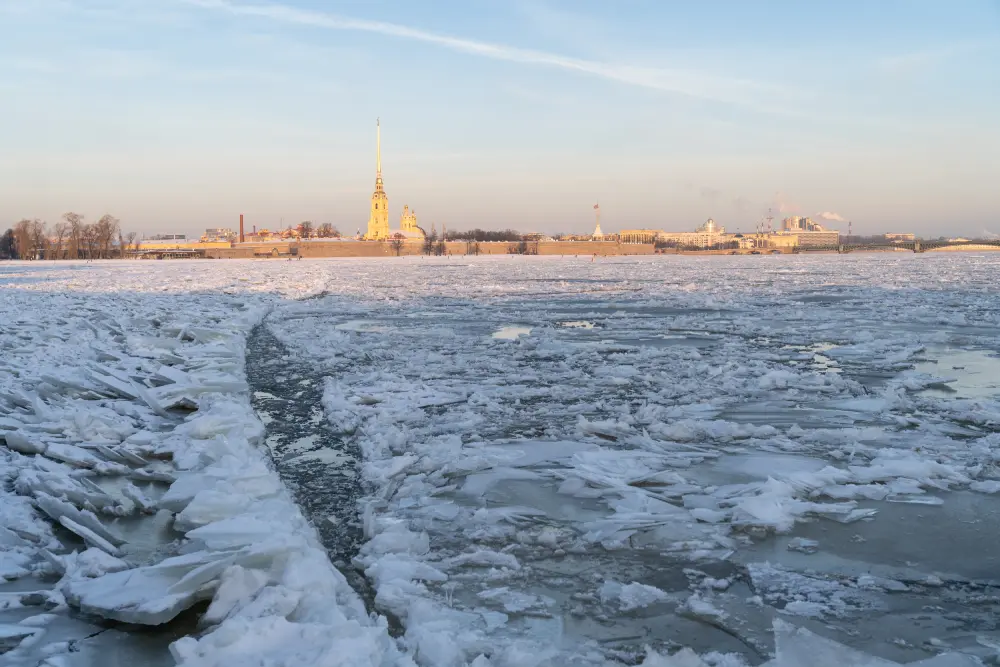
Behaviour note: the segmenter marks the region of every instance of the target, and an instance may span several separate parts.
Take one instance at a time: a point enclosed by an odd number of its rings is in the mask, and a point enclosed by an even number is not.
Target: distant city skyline
[[[710,216],[730,231],[752,231],[760,216],[810,216],[846,234],[849,219],[856,234],[911,231],[923,236],[1000,234],[1000,125],[1000,4],[995,0],[846,2],[668,3],[657,0],[444,0],[440,2],[281,0],[0,0],[0,178],[0,229],[28,216],[55,222],[68,210],[94,219],[111,212],[129,231],[196,235],[212,227],[237,227],[242,212],[248,228],[330,222],[348,236],[366,228],[375,174],[375,119],[381,116],[383,173],[391,227],[397,227],[404,204],[417,211],[422,225],[589,234],[594,228],[593,203],[600,201],[603,232],[642,228],[693,230]]]

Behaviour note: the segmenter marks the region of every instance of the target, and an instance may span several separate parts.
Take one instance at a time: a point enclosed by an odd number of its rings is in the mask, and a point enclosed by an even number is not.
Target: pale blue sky
[[[237,226],[239,212],[260,228],[312,219],[352,232],[366,223],[375,170],[375,117],[382,117],[384,181],[395,226],[404,203],[416,209],[422,225],[584,232],[593,228],[592,204],[600,200],[605,231],[638,227],[692,229],[710,215],[731,229],[750,230],[769,207],[808,216],[828,211],[853,220],[855,232],[914,231],[930,235],[1000,233],[1000,0],[683,1],[649,0],[283,0],[0,0],[0,226],[31,216],[53,221],[70,209],[95,218],[110,211],[137,232],[197,232],[209,226]]]

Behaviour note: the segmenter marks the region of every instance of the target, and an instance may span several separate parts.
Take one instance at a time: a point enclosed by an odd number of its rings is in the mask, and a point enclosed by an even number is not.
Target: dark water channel
[[[308,518],[317,529],[322,543],[334,565],[340,569],[370,607],[372,595],[366,582],[350,565],[362,542],[362,530],[357,504],[362,492],[358,470],[360,455],[356,445],[338,436],[328,427],[321,403],[323,392],[323,372],[305,359],[296,357],[262,323],[252,331],[247,342],[246,369],[253,407],[265,425],[267,446],[280,477]]]

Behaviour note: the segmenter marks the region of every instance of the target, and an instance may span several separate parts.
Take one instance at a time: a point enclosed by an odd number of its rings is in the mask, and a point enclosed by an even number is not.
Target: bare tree
[[[125,238],[126,243],[126,247],[128,250],[133,252],[138,250],[138,242],[136,241],[137,233],[133,231],[127,234]]]
[[[394,234],[390,243],[391,248],[394,250],[397,257],[401,255],[401,251],[404,245],[405,237],[400,233]]]
[[[30,228],[30,239],[33,255],[37,258],[49,258],[51,254],[47,232],[46,225],[42,220],[36,218],[31,221]]]
[[[111,249],[115,239],[119,235],[120,223],[118,219],[108,214],[104,214],[97,222],[92,225],[93,229],[93,239],[98,258],[111,258]]]
[[[521,240],[515,243],[510,243],[508,246],[508,254],[518,254],[522,255],[533,254],[538,254],[538,243],[537,241],[530,245],[529,242],[526,238],[522,238]]]
[[[17,254],[14,233],[13,229],[8,229],[0,238],[0,259],[17,259]]]
[[[15,246],[17,254],[20,259],[33,259],[32,248],[31,227],[32,221],[28,219],[22,219],[15,224],[13,228]]]
[[[325,238],[340,238],[341,234],[337,228],[330,223],[323,223],[318,227],[317,236]]]
[[[82,226],[81,233],[81,240],[83,249],[83,253],[86,259],[90,260],[94,259],[99,249],[99,240],[97,226],[93,224]]]
[[[501,231],[489,231],[476,228],[468,231],[457,231],[449,232],[448,236],[448,240],[472,240],[480,242],[495,242],[499,241],[510,242],[520,241],[522,237],[522,233],[509,229]]]
[[[300,238],[311,238],[314,234],[315,227],[311,221],[303,221],[298,227]]]
[[[73,212],[68,212],[61,217],[69,227],[68,240],[68,258],[73,259],[79,259],[83,250],[84,216]]]
[[[55,224],[53,228],[53,259],[64,259],[64,246],[69,235],[70,231],[70,225],[64,221]]]
[[[425,235],[424,239],[423,248],[423,253],[427,255],[433,254],[435,247],[437,238],[435,232],[429,235]]]

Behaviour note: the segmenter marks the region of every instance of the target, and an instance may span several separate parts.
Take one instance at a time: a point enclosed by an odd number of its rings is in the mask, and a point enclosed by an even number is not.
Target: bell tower
[[[364,238],[368,240],[387,240],[389,235],[388,214],[388,205],[387,196],[384,190],[381,167],[380,140],[380,121],[377,119],[377,169],[375,190],[371,199],[371,206],[367,232]]]

